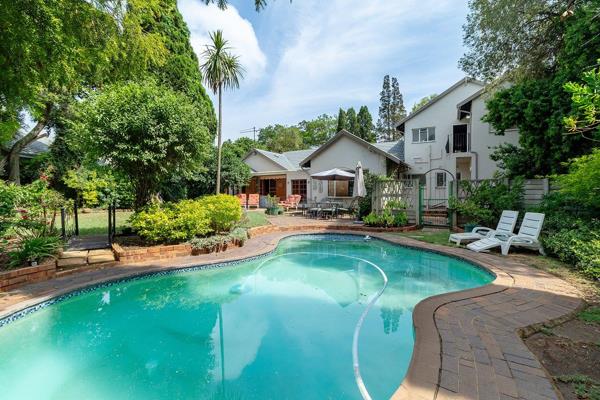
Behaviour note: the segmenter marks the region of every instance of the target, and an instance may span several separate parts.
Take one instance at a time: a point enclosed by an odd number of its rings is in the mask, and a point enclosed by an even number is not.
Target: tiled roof
[[[373,143],[373,147],[374,146],[386,152],[395,156],[399,159],[403,161],[405,160],[404,155],[404,138],[397,141],[385,142]]]

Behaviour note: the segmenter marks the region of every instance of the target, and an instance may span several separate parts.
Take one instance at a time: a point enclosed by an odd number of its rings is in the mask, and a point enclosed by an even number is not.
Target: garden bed
[[[39,265],[0,272],[0,291],[8,291],[29,283],[44,281],[53,278],[56,274],[56,260],[48,260]]]

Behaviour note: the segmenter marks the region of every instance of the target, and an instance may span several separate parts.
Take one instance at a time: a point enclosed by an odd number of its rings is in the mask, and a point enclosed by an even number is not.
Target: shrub
[[[46,258],[53,257],[56,255],[61,245],[61,241],[59,237],[53,236],[41,236],[39,237],[31,237],[23,239],[19,244],[16,250],[9,252],[9,259],[10,257],[9,267],[14,268],[30,262],[39,262]]]
[[[218,233],[224,232],[228,232],[241,220],[242,214],[242,210],[238,199],[234,196],[223,194],[213,195],[203,197],[198,200],[200,205],[207,210],[210,220],[210,226],[212,230]]]
[[[362,218],[366,226],[381,227],[397,227],[406,225],[408,221],[408,218],[405,212],[399,212],[393,215],[390,210],[386,209],[379,215],[373,212]]]
[[[408,222],[408,218],[406,212],[399,212],[394,215],[393,225],[397,227],[407,225]]]
[[[144,210],[137,212],[130,218],[132,228],[137,232],[139,236],[148,241],[157,243],[162,242],[175,242],[188,240],[198,236],[206,235],[212,231],[210,227],[211,221],[207,210],[199,201],[189,200],[185,200],[178,203],[165,203],[161,205],[156,204],[152,205]]]
[[[600,222],[596,220],[595,222],[591,222],[588,226],[582,225],[577,228],[572,229],[568,228],[547,234],[542,237],[543,244],[546,250],[549,254],[557,257],[562,261],[572,265],[578,270],[588,277],[596,280],[600,280]]]
[[[459,200],[453,197],[449,201],[450,208],[455,210],[461,215],[466,217],[474,222],[488,226],[494,226],[499,218],[503,210],[515,210],[519,211],[523,209],[523,178],[515,178],[509,186],[500,175],[495,177],[496,178],[475,182],[464,180],[460,181],[460,189],[465,195],[465,200]]]
[[[234,240],[235,240],[241,245],[243,245],[248,239],[248,233],[247,229],[241,227],[237,227],[230,232],[229,237]]]
[[[217,250],[220,247],[230,242],[230,237],[227,235],[221,235],[217,234],[219,235],[215,235],[203,238],[195,238],[190,241],[190,244],[194,250],[207,250],[210,252]]]

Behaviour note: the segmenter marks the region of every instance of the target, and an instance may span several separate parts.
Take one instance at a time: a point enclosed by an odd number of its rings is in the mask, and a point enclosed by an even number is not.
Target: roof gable
[[[307,157],[300,162],[301,167],[324,151],[336,142],[341,138],[344,137],[348,138],[372,151],[385,157],[398,164],[405,164],[402,159],[380,148],[376,144],[372,144],[345,130],[342,130],[337,133],[324,144],[313,152]]]

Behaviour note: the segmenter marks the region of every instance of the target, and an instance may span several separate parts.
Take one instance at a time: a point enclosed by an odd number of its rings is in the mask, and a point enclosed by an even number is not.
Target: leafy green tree
[[[229,2],[228,0],[205,0],[203,1],[207,4],[217,4],[219,8],[223,9],[227,8],[227,6]],[[260,11],[261,10],[266,6],[267,2],[266,0],[254,0],[256,11]]]
[[[571,161],[568,165],[569,170],[567,174],[557,176],[556,180],[560,188],[560,192],[577,200],[578,203],[596,210],[600,210],[600,148],[596,148],[591,154],[582,156]]]
[[[595,136],[600,139],[600,68],[595,68],[585,72],[582,79],[583,83],[573,82],[569,82],[564,85],[565,90],[571,94],[572,106],[573,111],[572,114],[564,118],[564,122],[570,133],[586,135],[588,133]],[[597,63],[600,65],[600,58]]]
[[[323,144],[333,136],[336,132],[336,125],[337,123],[335,118],[326,114],[323,114],[312,120],[308,120],[301,121],[298,125],[299,130],[300,128],[303,143],[305,147],[318,146]]]
[[[415,112],[417,110],[422,107],[426,104],[428,103],[436,97],[437,97],[437,94],[434,93],[434,94],[429,95],[422,98],[412,106],[411,113]]]
[[[404,105],[403,96],[400,91],[398,81],[396,77],[392,77],[391,94],[391,102],[390,100],[391,110],[392,128],[391,137],[393,141],[399,139],[400,135],[396,128],[396,127],[403,118],[406,117],[406,110]]]
[[[222,90],[230,88],[239,88],[239,80],[243,78],[244,69],[239,62],[239,58],[229,52],[228,41],[223,38],[222,31],[218,30],[210,34],[211,42],[207,47],[203,54],[205,60],[201,67],[205,81],[210,87],[213,92],[218,95],[218,122],[217,137],[218,137],[217,148],[216,194],[220,194],[221,154],[222,130]]]
[[[489,81],[508,73],[513,81],[526,77],[542,77],[557,63],[557,59],[563,48],[563,41],[569,21],[578,10],[594,4],[594,0],[586,1],[524,0],[520,1],[508,0],[491,1],[487,0],[470,0],[469,5],[470,10],[464,28],[464,45],[468,50],[458,63],[467,74]]]
[[[278,124],[270,126],[268,126],[262,129],[259,134],[258,142],[269,151],[280,153],[283,152],[302,149],[303,145],[300,129],[295,126],[285,126]]]
[[[129,177],[135,193],[134,207],[138,209],[147,204],[151,197],[158,192],[160,184],[174,175],[190,177],[201,168],[207,156],[206,149],[210,147],[210,136],[207,126],[206,116],[183,94],[151,82],[137,83],[130,83],[110,86],[92,96],[81,104],[80,115],[81,121],[74,129],[77,133],[76,137],[81,149],[91,161],[103,160],[115,170]]]
[[[74,0],[28,0],[24,1],[1,1],[0,25],[4,28],[0,31],[0,139],[14,138],[8,157],[9,179],[19,183],[19,153],[27,145],[45,135],[56,115],[85,88],[101,86],[125,75],[133,76],[144,70],[146,65],[162,62],[164,51],[161,35],[142,29],[138,13],[122,12],[142,4],[147,12],[157,6],[158,1],[130,0],[125,9],[122,3],[109,0],[100,0],[89,2]],[[17,129],[22,126],[22,111],[28,112],[35,122],[34,128],[17,137]]]
[[[373,126],[372,117],[369,111],[367,106],[361,106],[358,113],[357,118],[358,129],[356,135],[365,140],[369,142],[376,142],[376,137]]]
[[[337,122],[336,132],[338,132],[345,129],[348,129],[348,123],[346,113],[346,111],[341,108],[340,108],[338,113]]]
[[[347,127],[346,129],[353,134],[357,135],[358,131],[358,123],[357,116],[356,112],[353,107],[350,107],[346,112]]]

